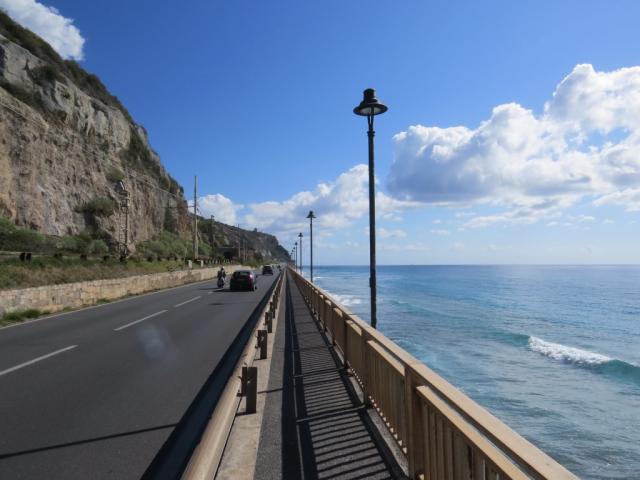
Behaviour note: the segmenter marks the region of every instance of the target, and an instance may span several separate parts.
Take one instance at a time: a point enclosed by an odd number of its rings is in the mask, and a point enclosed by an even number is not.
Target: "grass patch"
[[[111,302],[111,300],[106,298],[101,298],[96,301],[96,303],[97,305],[106,304]]]
[[[49,312],[33,309],[20,310],[7,313],[3,315],[0,319],[0,326],[23,322],[28,319],[36,318]]]
[[[97,259],[82,260],[75,258],[63,258],[41,257],[29,262],[20,262],[17,258],[0,262],[0,289],[13,289],[96,280],[116,278],[180,270],[188,268],[182,261],[167,260],[150,262],[144,261],[130,261],[123,263],[116,261],[105,262]]]

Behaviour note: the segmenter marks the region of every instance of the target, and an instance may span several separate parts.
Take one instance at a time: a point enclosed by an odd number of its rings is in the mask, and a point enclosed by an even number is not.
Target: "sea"
[[[512,428],[583,479],[640,479],[640,266],[379,266],[377,270],[378,296],[378,329]],[[314,266],[314,282],[365,321],[369,321],[369,267]],[[310,275],[307,265],[303,274]]]

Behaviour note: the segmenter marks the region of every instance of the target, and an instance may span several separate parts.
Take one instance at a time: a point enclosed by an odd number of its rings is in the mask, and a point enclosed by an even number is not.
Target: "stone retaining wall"
[[[55,312],[68,308],[77,308],[94,304],[100,299],[113,300],[123,297],[210,279],[215,277],[218,268],[196,268],[192,270],[183,270],[172,272],[134,276],[112,279],[97,280],[20,289],[0,291],[0,315],[14,311],[34,308],[42,311]],[[229,274],[242,267],[238,266],[225,266],[225,271]]]

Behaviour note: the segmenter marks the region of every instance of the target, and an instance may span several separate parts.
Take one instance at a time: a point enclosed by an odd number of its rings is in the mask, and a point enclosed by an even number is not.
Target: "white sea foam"
[[[326,292],[332,297],[340,304],[346,307],[350,307],[355,305],[359,305],[363,302],[361,299],[354,295],[343,294],[343,295],[333,293],[325,289]]]
[[[539,338],[531,336],[528,341],[528,345],[531,350],[556,360],[570,363],[588,365],[598,365],[614,360],[604,355],[564,345],[545,341]]]

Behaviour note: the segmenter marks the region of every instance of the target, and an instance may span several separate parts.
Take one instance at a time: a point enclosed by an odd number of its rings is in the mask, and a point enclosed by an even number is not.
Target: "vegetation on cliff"
[[[9,40],[19,45],[49,64],[33,72],[36,79],[51,81],[56,80],[61,80],[63,74],[88,95],[93,97],[108,105],[119,109],[129,121],[133,121],[128,111],[121,103],[118,98],[112,95],[96,75],[88,73],[76,62],[72,60],[64,60],[48,43],[32,32],[15,22],[4,12],[0,9],[0,33]]]

